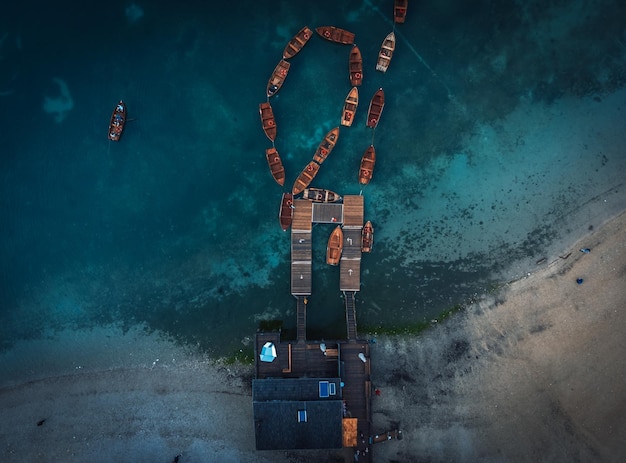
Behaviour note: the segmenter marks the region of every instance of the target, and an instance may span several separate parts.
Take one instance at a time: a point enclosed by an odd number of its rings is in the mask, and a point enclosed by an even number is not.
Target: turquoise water
[[[247,0],[232,6],[208,7],[202,3],[128,2],[95,9],[80,2],[33,11],[19,7],[6,11],[0,23],[1,187],[0,334],[5,349],[19,339],[40,337],[58,329],[112,323],[130,326],[140,323],[216,353],[227,354],[244,346],[262,319],[281,319],[288,332],[295,327],[295,301],[289,293],[289,237],[278,226],[277,214],[282,190],[271,178],[263,153],[270,144],[261,130],[257,105],[265,99],[265,85],[289,38],[303,26],[335,25],[352,31],[363,54],[365,70],[355,125],[341,130],[339,143],[316,177],[315,186],[365,196],[366,214],[377,230],[374,252],[363,257],[362,292],[357,296],[360,326],[398,325],[431,319],[443,310],[488,291],[511,260],[528,258],[533,262],[561,237],[563,217],[603,192],[612,192],[616,211],[623,203],[618,173],[625,162],[619,150],[566,152],[557,160],[575,173],[592,166],[584,179],[563,174],[555,181],[542,180],[551,170],[527,158],[523,180],[502,161],[502,174],[464,183],[494,159],[488,153],[507,116],[521,106],[550,108],[567,98],[604,101],[625,84],[623,5],[606,0],[601,8],[573,7],[574,15],[558,15],[566,10],[531,2],[525,8],[481,2],[467,6],[439,2],[411,4],[406,24],[397,27],[398,45],[387,75],[373,71],[377,50],[391,27],[391,2],[275,2],[271,7]],[[286,190],[309,159],[325,133],[338,124],[343,101],[350,88],[347,76],[348,46],[330,43],[315,35],[293,62],[283,89],[271,101],[278,123],[277,145],[287,172]],[[346,331],[337,270],[324,264],[325,240],[331,229],[321,224],[315,228],[313,294],[309,308],[309,338],[342,337]],[[378,157],[373,183],[362,189],[356,179],[360,157],[373,138],[364,123],[370,96],[383,85],[388,100],[374,139]],[[110,143],[105,135],[111,111],[120,98],[127,103],[130,119],[120,143]],[[624,141],[623,123],[600,135]],[[607,211],[584,223],[581,233],[611,214]],[[469,139],[484,133],[484,152]],[[506,188],[493,189],[503,178],[512,179]]]

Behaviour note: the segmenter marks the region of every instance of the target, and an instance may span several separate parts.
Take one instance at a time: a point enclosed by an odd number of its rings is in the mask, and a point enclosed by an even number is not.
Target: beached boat
[[[336,193],[330,190],[310,187],[311,188],[305,188],[303,192],[303,198],[315,202],[336,202],[341,201],[342,197]]]
[[[279,91],[283,84],[289,71],[290,65],[291,64],[287,61],[282,58],[275,68],[268,82],[267,87],[267,96],[270,97],[274,95]]]
[[[394,23],[401,24],[405,22],[408,5],[408,0],[394,0]]]
[[[292,193],[294,196],[302,192],[306,188],[307,188],[320,169],[320,165],[313,161],[310,161],[309,163],[303,170],[295,181],[292,189]]]
[[[264,102],[259,105],[259,112],[262,124],[262,127],[265,133],[269,140],[273,142],[275,140],[277,133],[276,123],[272,108],[269,102]]]
[[[384,39],[380,49],[376,66],[376,71],[386,72],[388,68],[394,52],[396,43],[395,33],[392,31]]]
[[[284,49],[283,54],[283,58],[287,59],[291,58],[297,54],[304,46],[308,42],[311,37],[313,32],[308,26],[304,26],[287,44]]]
[[[360,50],[358,46],[354,45],[350,53],[349,58],[349,76],[350,82],[352,86],[359,86],[362,84],[363,76],[363,65],[362,56]]]
[[[365,225],[362,230],[362,241],[361,248],[362,252],[371,252],[373,245],[374,234],[374,230],[371,221],[367,221]]]
[[[285,170],[283,165],[279,154],[275,147],[271,147],[266,149],[266,157],[270,171],[273,177],[278,184],[282,186],[284,185],[285,175]]]
[[[109,127],[108,138],[113,141],[119,141],[123,132],[127,118],[127,111],[125,103],[121,99],[113,111],[110,121]]]
[[[343,246],[343,232],[339,224],[333,231],[330,236],[328,241],[327,248],[327,253],[326,260],[327,264],[332,265],[338,265],[340,260]]]
[[[322,164],[333,149],[337,142],[339,135],[339,127],[335,127],[327,133],[314,154],[313,160],[320,164]]]
[[[354,44],[355,34],[344,29],[339,28],[332,26],[321,26],[316,28],[316,32],[322,37],[330,41],[345,44]]]
[[[293,217],[293,198],[292,194],[288,192],[284,192],[282,196],[280,208],[279,213],[279,221],[282,229],[285,231],[291,226]]]
[[[361,160],[358,178],[359,178],[359,183],[365,185],[369,183],[372,178],[376,159],[375,149],[373,145],[370,145],[366,150],[363,155]]]
[[[356,86],[351,89],[346,98],[344,102],[343,111],[341,121],[341,125],[346,126],[351,126],[357,109],[359,96],[358,92],[358,88]]]
[[[375,93],[371,99],[368,111],[368,115],[366,125],[371,128],[376,128],[383,110],[385,102],[384,92],[382,88],[379,88]]]

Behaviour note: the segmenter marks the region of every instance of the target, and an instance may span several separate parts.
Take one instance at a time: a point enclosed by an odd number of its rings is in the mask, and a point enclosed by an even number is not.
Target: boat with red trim
[[[294,196],[300,193],[306,188],[307,188],[320,169],[320,165],[314,161],[310,161],[307,165],[302,171],[296,179],[292,188],[292,192],[293,196]]]
[[[275,68],[268,82],[267,87],[267,96],[268,98],[276,94],[281,88],[288,74],[290,67],[290,62],[286,61],[285,59],[281,59]]]
[[[281,199],[281,205],[279,211],[279,222],[284,232],[291,226],[293,218],[293,198],[292,194],[288,192],[284,192]]]
[[[362,230],[362,238],[361,251],[369,253],[372,250],[374,237],[374,230],[371,221],[367,221]]]
[[[360,184],[365,185],[369,183],[372,178],[376,159],[375,149],[373,145],[370,145],[366,150],[363,155],[361,160],[358,178]]]
[[[327,40],[338,43],[347,44],[354,44],[355,34],[344,29],[333,26],[321,26],[316,28],[316,32],[322,37]]]
[[[332,265],[338,265],[341,257],[343,246],[343,233],[342,229],[339,224],[333,231],[330,236],[327,245],[327,253],[326,260],[327,264]]]
[[[405,22],[408,5],[408,0],[394,0],[394,22],[397,24],[401,24]]]
[[[304,26],[287,44],[284,49],[283,54],[283,58],[286,59],[292,58],[294,56],[303,48],[310,39],[313,33],[311,29],[306,26]]]
[[[314,154],[313,159],[316,162],[321,165],[326,159],[335,146],[337,142],[339,135],[339,127],[335,127],[327,133]]]
[[[359,86],[362,84],[363,76],[363,66],[362,55],[360,50],[357,45],[354,45],[350,53],[349,58],[349,75],[350,83],[353,87],[355,86]]]
[[[265,133],[269,140],[273,142],[275,140],[277,133],[277,129],[275,119],[272,108],[269,102],[262,102],[259,106],[259,111],[263,129]]]
[[[315,202],[338,202],[342,200],[342,197],[338,194],[330,190],[318,188],[311,187],[304,189],[302,198]]]
[[[272,175],[275,180],[280,186],[284,186],[285,174],[285,170],[282,161],[278,152],[275,147],[271,147],[266,149],[266,159]]]
[[[376,128],[383,110],[385,102],[385,98],[383,89],[379,88],[375,93],[371,99],[368,111],[368,115],[366,125],[371,128]]]
[[[343,111],[341,121],[341,125],[346,126],[350,126],[352,125],[357,108],[359,99],[358,89],[355,85],[349,92],[344,102]]]

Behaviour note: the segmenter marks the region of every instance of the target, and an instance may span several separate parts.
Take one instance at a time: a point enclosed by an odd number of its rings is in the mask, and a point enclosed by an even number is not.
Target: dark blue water
[[[343,194],[360,194],[356,176],[360,157],[373,138],[365,123],[365,109],[376,88],[384,86],[388,101],[374,139],[379,157],[373,182],[364,189],[366,214],[377,230],[374,254],[364,256],[359,324],[396,326],[428,319],[490,288],[492,272],[503,266],[503,256],[532,256],[556,236],[554,229],[530,223],[518,236],[500,238],[481,252],[460,252],[451,257],[430,257],[424,250],[462,235],[472,212],[453,214],[418,231],[390,225],[395,214],[410,216],[424,207],[425,194],[442,176],[422,176],[427,166],[446,161],[464,149],[462,140],[480,124],[499,120],[515,109],[521,99],[548,106],[564,98],[610,94],[625,83],[623,9],[619,2],[601,2],[585,20],[549,17],[556,30],[537,48],[536,24],[546,31],[546,13],[563,11],[558,6],[530,3],[523,9],[510,2],[411,4],[407,23],[397,27],[398,45],[388,74],[374,72],[375,58],[383,38],[391,29],[391,2],[271,2],[245,1],[214,7],[201,2],[129,2],[86,7],[83,2],[5,8],[0,24],[0,129],[1,163],[0,332],[4,348],[18,339],[37,337],[58,329],[113,323],[129,326],[140,323],[222,355],[237,350],[263,319],[282,319],[287,332],[295,326],[295,301],[289,293],[289,237],[278,227],[277,214],[282,190],[271,178],[263,153],[270,145],[260,127],[258,104],[265,100],[265,85],[289,38],[303,26],[336,25],[355,32],[366,70],[355,126],[341,131],[340,141],[316,179],[316,184]],[[349,89],[346,64],[350,47],[329,43],[316,35],[294,59],[284,88],[271,100],[278,126],[277,146],[286,167],[288,189],[327,131],[338,124],[342,103]],[[325,240],[331,229],[321,225],[314,228],[314,281],[308,320],[310,337],[343,337],[345,326],[337,269],[324,265]],[[128,104],[129,118],[121,143],[108,142],[106,132],[111,111],[120,98]],[[50,113],[55,101],[68,105],[66,109]]]

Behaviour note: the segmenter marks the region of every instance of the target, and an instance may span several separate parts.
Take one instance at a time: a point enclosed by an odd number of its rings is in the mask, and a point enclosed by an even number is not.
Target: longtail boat
[[[341,201],[342,197],[336,193],[330,190],[318,188],[305,188],[303,192],[303,198],[315,202],[336,202]]]
[[[370,145],[366,150],[363,155],[361,160],[358,178],[360,184],[365,185],[369,183],[372,178],[376,159],[375,149],[373,145]]]
[[[349,58],[349,76],[350,82],[352,86],[359,86],[362,84],[363,76],[363,65],[362,56],[360,50],[358,46],[354,45],[350,53]]]
[[[297,54],[304,46],[308,42],[311,37],[313,33],[311,29],[306,26],[304,26],[287,44],[284,49],[283,54],[283,59],[287,59],[291,58]]]
[[[355,85],[349,92],[344,102],[343,111],[341,121],[341,125],[346,126],[351,126],[357,109],[359,96],[358,89]]]
[[[337,142],[339,135],[339,127],[335,127],[327,133],[322,141],[319,145],[313,157],[313,160],[320,164],[322,164],[333,149]]]
[[[291,226],[293,217],[293,198],[292,194],[288,192],[284,192],[282,196],[280,209],[279,210],[279,221],[282,229],[285,231]]]
[[[376,71],[386,72],[392,58],[396,43],[395,33],[392,31],[384,39],[380,49],[376,66]]]
[[[265,133],[269,140],[273,142],[275,140],[277,133],[276,123],[272,108],[269,102],[264,102],[259,105],[259,112],[262,124],[263,129]]]
[[[119,141],[123,132],[127,118],[127,111],[125,103],[121,99],[113,111],[110,121],[108,134],[108,138],[112,141]]]
[[[316,32],[322,37],[330,41],[345,44],[354,44],[355,34],[344,29],[338,28],[334,26],[321,26],[316,28]]]
[[[367,221],[365,225],[362,230],[362,237],[361,252],[371,252],[373,245],[374,234],[374,230],[371,221]]]
[[[320,165],[313,161],[310,161],[308,165],[305,167],[296,180],[292,188],[292,193],[294,196],[302,192],[309,185],[320,169]]]
[[[266,157],[270,171],[273,177],[278,184],[282,186],[284,185],[285,175],[285,170],[283,165],[279,154],[275,147],[271,147],[266,149]]]
[[[290,65],[291,64],[287,61],[282,58],[275,68],[268,82],[267,87],[267,96],[270,97],[274,95],[279,91],[283,84],[289,71]]]
[[[407,9],[408,5],[408,0],[394,0],[394,23],[401,24],[405,22]]]
[[[327,253],[326,260],[327,264],[332,265],[338,265],[339,263],[343,247],[343,232],[339,224],[333,231],[330,236],[328,241],[327,248]]]
[[[366,126],[372,128],[376,128],[383,110],[385,102],[384,92],[382,88],[379,88],[375,93],[372,98],[369,105],[367,121]]]

